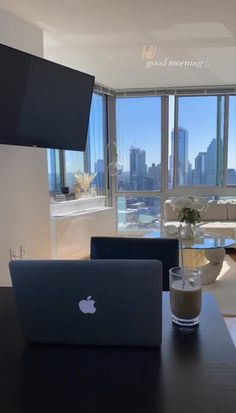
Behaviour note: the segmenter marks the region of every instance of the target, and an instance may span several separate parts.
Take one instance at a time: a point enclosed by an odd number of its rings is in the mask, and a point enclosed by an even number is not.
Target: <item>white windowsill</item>
[[[81,214],[93,212],[103,210],[107,207],[105,207],[106,196],[96,196],[98,197],[82,198],[67,201],[55,202],[50,204],[50,213],[52,218],[61,217],[76,216]]]

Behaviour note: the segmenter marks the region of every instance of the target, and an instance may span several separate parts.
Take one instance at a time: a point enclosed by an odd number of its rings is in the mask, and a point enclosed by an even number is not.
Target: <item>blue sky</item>
[[[119,159],[122,163],[125,171],[129,170],[129,150],[131,146],[137,147],[146,151],[146,162],[149,166],[153,163],[157,164],[160,163],[161,157],[161,99],[151,97],[143,99],[137,98],[121,99],[117,99],[117,133],[118,143]]]
[[[193,169],[194,167],[194,162],[195,158],[199,152],[206,152],[208,146],[212,140],[212,139],[216,138],[217,122],[217,98],[213,96],[211,97],[199,97],[179,98],[179,126],[180,126],[188,130],[189,134],[189,160],[192,164]]]
[[[117,132],[120,139],[119,146],[119,157],[124,166],[124,170],[127,171],[129,167],[129,149],[132,145],[140,148],[146,150],[146,163],[150,166],[152,162],[156,164],[160,162],[161,120],[161,105],[159,96],[142,99],[138,98],[118,99],[117,104]],[[198,153],[206,151],[209,144],[216,136],[216,126],[217,98],[213,96],[209,97],[180,98],[179,103],[179,126],[186,128],[189,132],[189,160],[194,168],[194,160]],[[229,152],[229,167],[236,168],[236,96],[230,99]],[[174,126],[174,97],[171,96],[169,110],[169,125],[170,133]]]
[[[138,98],[120,99],[117,100],[117,128],[119,160],[122,162],[124,171],[129,171],[129,150],[132,145],[146,151],[146,162],[149,167],[153,163],[158,164],[161,160],[161,100],[158,96],[142,99]],[[216,137],[216,113],[217,101],[216,97],[197,97],[192,98],[181,98],[179,104],[179,126],[188,129],[189,133],[189,160],[194,168],[194,160],[197,154],[206,150],[212,139]],[[92,138],[91,164],[94,165],[95,160],[103,158],[103,147],[102,143],[103,137],[102,97],[98,95],[94,95],[90,118],[90,130]],[[228,166],[231,168],[236,168],[236,96],[230,98],[229,148],[228,155],[229,162]],[[83,170],[83,154],[77,152],[67,151],[66,161],[67,167],[67,171],[73,173],[77,170]],[[170,133],[174,125],[174,97],[170,97],[169,114],[169,125]]]

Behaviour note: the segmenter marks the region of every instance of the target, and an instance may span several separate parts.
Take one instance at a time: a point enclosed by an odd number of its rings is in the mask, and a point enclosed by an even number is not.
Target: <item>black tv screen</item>
[[[94,77],[89,75],[40,58],[4,45],[0,45],[0,144],[42,147],[85,151],[91,102],[94,84]]]

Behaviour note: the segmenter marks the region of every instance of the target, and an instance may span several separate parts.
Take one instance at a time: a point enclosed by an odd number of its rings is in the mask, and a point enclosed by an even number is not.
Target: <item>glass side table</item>
[[[233,246],[235,244],[236,240],[219,234],[209,234],[206,233],[195,236],[193,240],[183,240],[184,256],[184,266],[186,267],[199,268],[202,272],[202,285],[206,285],[215,282],[216,279],[221,271],[225,255],[225,248]],[[144,234],[144,238],[177,238],[168,236],[165,232],[155,231]]]

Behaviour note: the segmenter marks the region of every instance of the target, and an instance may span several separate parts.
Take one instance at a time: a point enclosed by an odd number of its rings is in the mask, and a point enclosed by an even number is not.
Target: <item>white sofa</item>
[[[200,227],[204,229],[206,233],[215,233],[230,237],[236,240],[236,201],[232,200],[225,201],[208,201],[208,208],[201,214],[201,218]],[[175,212],[171,206],[171,201],[167,200],[165,203],[164,210],[165,224],[179,225],[178,217]],[[235,246],[236,249],[236,243]]]

